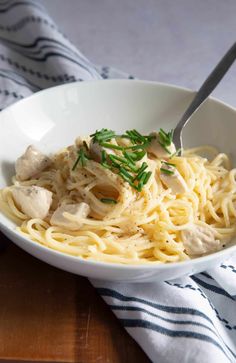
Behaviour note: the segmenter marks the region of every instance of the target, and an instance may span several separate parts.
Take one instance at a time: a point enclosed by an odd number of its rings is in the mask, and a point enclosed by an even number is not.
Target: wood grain
[[[90,284],[87,279],[67,273],[52,267],[30,256],[10,242],[0,232],[0,361],[51,362],[108,363],[126,363],[130,362],[145,363],[150,361],[139,347],[123,328],[95,290]]]

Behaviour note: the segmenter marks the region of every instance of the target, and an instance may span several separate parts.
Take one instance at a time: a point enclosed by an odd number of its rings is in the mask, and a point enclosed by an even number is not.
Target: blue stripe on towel
[[[61,82],[71,82],[76,80],[75,76],[73,75],[66,74],[60,75],[62,74],[53,76],[39,71],[31,68],[29,68],[22,64],[9,58],[2,54],[0,54],[0,60],[6,62],[10,65],[15,67],[16,69],[20,69],[19,70],[29,74],[32,76],[42,79],[44,79],[44,81]]]
[[[35,16],[31,15],[33,16],[26,16],[20,19],[14,24],[8,25],[4,25],[0,24],[0,31],[13,32],[17,32],[23,28],[27,25],[31,23],[43,23],[43,24],[48,26],[53,29],[55,29],[61,34],[53,23],[51,23],[45,18],[39,16]]]
[[[137,302],[141,303],[148,306],[152,307],[158,310],[167,312],[175,314],[187,314],[201,317],[208,321],[213,325],[212,321],[211,320],[208,316],[196,309],[183,307],[169,306],[159,304],[140,298],[127,296],[123,295],[118,292],[117,291],[105,288],[97,288],[97,291],[103,296],[107,296],[115,298],[122,301]]]
[[[213,344],[222,351],[225,356],[231,361],[232,357],[230,357],[229,358],[228,352],[226,352],[222,346],[215,340],[207,335],[189,331],[173,330],[168,329],[157,324],[155,324],[145,320],[129,319],[120,319],[121,323],[127,328],[141,328],[150,329],[156,332],[175,338],[191,338],[196,339]],[[233,352],[229,352],[233,355],[234,359],[236,356]]]
[[[44,9],[40,6],[40,2],[39,4],[29,1],[17,1],[19,2],[15,2],[7,6],[5,7],[7,8],[1,9],[0,8],[0,13],[5,13],[9,11],[10,10],[14,9],[15,7],[22,6],[22,5],[25,6],[30,6],[35,7],[40,10]]]
[[[215,293],[219,294],[228,298],[234,301],[234,300],[226,291],[221,288],[205,282],[206,281],[202,281],[199,277],[193,276],[191,276],[192,279],[201,286]]]
[[[229,269],[233,272],[236,273],[236,266],[230,265],[221,264],[223,265],[219,266],[224,269]]]
[[[198,326],[206,329],[213,333],[214,335],[218,337],[218,336],[215,331],[206,325],[201,323],[196,322],[189,320],[177,320],[166,318],[162,316],[151,312],[143,308],[135,306],[116,305],[112,305],[108,304],[109,306],[112,310],[123,311],[133,311],[142,312],[153,317],[155,317],[166,322],[173,324],[185,325],[189,325]]]

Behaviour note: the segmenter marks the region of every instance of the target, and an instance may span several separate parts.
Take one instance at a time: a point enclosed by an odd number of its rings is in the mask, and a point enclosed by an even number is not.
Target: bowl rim
[[[10,228],[0,220],[0,231],[6,235],[4,230],[9,231],[9,234],[13,234],[17,239],[30,244],[37,250],[51,254],[71,261],[93,267],[102,267],[106,269],[127,270],[136,270],[145,269],[146,271],[151,270],[165,270],[171,267],[175,268],[184,266],[188,267],[192,265],[197,266],[205,262],[214,260],[218,257],[222,257],[222,260],[234,252],[236,252],[236,244],[225,249],[206,255],[187,260],[177,262],[165,263],[156,263],[129,264],[125,264],[114,262],[107,262],[92,260],[86,260],[81,257],[68,254],[51,248],[22,235],[17,230]],[[169,88],[178,91],[183,91],[193,95],[197,92],[188,88],[172,84],[161,82],[132,79],[106,79],[104,80],[97,80],[79,81],[53,86],[39,91],[4,108],[0,113],[0,123],[1,121],[1,115],[10,110],[20,103],[29,102],[32,98],[39,97],[43,94],[52,92],[59,87],[66,88],[82,86],[83,84],[112,83],[149,85],[153,86]],[[210,100],[236,113],[236,108],[214,97],[209,97]]]

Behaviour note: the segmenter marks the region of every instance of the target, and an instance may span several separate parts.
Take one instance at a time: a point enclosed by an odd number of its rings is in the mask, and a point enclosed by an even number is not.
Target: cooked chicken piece
[[[187,192],[188,190],[187,184],[177,169],[173,166],[164,164],[162,169],[168,170],[165,172],[161,170],[160,171],[160,178],[163,183],[166,187],[171,189],[174,194],[181,194]]]
[[[90,143],[91,137],[87,136],[78,136],[75,140],[75,145],[77,148],[81,148],[85,144],[89,145]],[[74,145],[73,146],[74,148]]]
[[[80,136],[78,136],[75,141],[75,144],[77,148],[79,148],[83,146],[83,144],[84,138]],[[72,145],[73,147],[75,146],[73,145]]]
[[[158,158],[164,159],[168,159],[169,158],[171,154],[175,153],[176,151],[175,145],[172,143],[168,146],[165,148],[170,152],[167,152],[163,146],[161,146],[159,142],[160,142],[159,137],[159,133],[155,132],[151,133],[150,136],[154,136],[154,137],[151,142],[147,149],[148,152],[154,155]]]
[[[221,242],[215,238],[214,232],[211,228],[207,226],[194,225],[190,228],[192,229],[185,230],[181,232],[181,237],[186,251],[188,255],[200,255],[213,252],[219,250],[221,247]]]
[[[48,157],[39,151],[32,145],[31,145],[29,146],[28,146],[24,154],[16,160],[15,168],[16,172],[16,178],[22,181],[29,179],[45,169],[46,167],[50,165],[51,161]]]
[[[52,216],[50,221],[51,225],[55,225],[61,227],[63,227],[69,230],[77,230],[81,227],[82,223],[81,224],[80,220],[87,217],[90,211],[90,207],[87,203],[81,202],[82,203],[74,204],[68,204],[62,205],[55,210]],[[65,212],[70,214],[77,219],[76,221],[72,220],[70,220],[66,215],[65,217]]]
[[[36,186],[14,186],[12,189],[13,198],[16,203],[24,214],[31,218],[37,218],[44,219],[47,215],[49,211],[52,201],[52,192],[51,192],[44,188]]]
[[[130,140],[131,139],[120,137],[116,138],[116,139],[119,145],[126,147],[133,146]]]
[[[112,149],[105,148],[98,143],[96,142],[91,141],[90,144],[90,152],[92,157],[95,161],[100,162],[102,161],[102,152],[105,151],[107,155],[116,155],[115,151]],[[109,158],[107,161],[109,162]]]

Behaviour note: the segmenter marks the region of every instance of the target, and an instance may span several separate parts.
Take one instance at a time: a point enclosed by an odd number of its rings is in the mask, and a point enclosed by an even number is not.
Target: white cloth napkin
[[[173,281],[139,284],[127,284],[111,283],[100,281],[91,281],[127,330],[140,345],[152,361],[158,363],[176,363],[180,362],[203,363],[217,363],[236,362],[236,303],[233,296],[236,295],[236,258],[233,258],[211,271]],[[59,30],[40,3],[35,0],[5,0],[0,2],[0,109],[41,89],[67,82],[103,78],[133,78],[108,67],[98,67],[94,65],[79,52]]]

